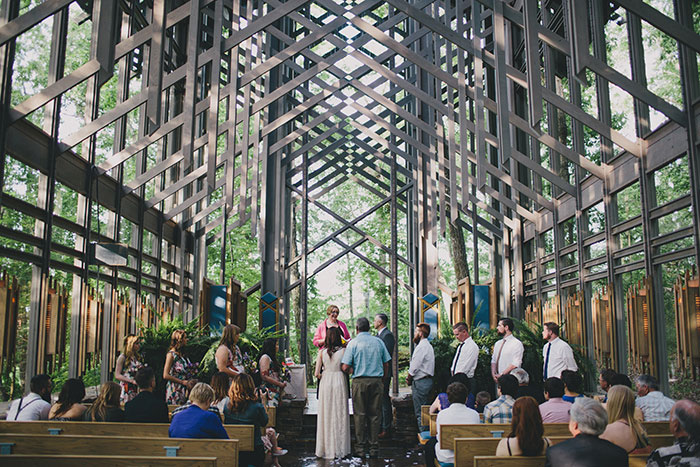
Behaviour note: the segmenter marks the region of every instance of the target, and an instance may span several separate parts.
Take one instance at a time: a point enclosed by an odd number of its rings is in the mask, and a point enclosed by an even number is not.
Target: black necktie
[[[456,366],[458,362],[462,347],[464,345],[463,341],[458,347],[458,351],[456,355],[451,374],[454,375],[455,373]]]
[[[552,342],[548,343],[545,361],[544,368],[544,379],[545,381],[548,377],[548,367],[549,359],[551,348],[551,343]]]

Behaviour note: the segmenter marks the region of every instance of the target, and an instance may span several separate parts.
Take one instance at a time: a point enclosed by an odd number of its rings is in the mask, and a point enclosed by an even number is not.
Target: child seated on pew
[[[70,378],[64,384],[62,388],[57,401],[51,408],[49,412],[48,419],[58,421],[78,421],[82,420],[83,415],[86,410],[86,406],[82,405],[81,402],[85,396],[85,386],[81,379],[77,378]]]
[[[268,416],[264,406],[260,402],[260,394],[255,388],[252,377],[244,373],[233,376],[229,391],[229,401],[224,410],[224,419],[226,424],[254,425],[254,433],[259,434],[264,427],[264,435],[254,437],[254,452],[241,452],[239,456],[239,465],[244,466],[262,466],[265,462],[266,453],[269,452],[272,456],[273,465],[280,466],[275,456],[281,456],[287,453],[287,449],[281,449],[277,444],[277,434],[273,428],[265,428],[268,422]]]
[[[490,393],[486,391],[481,391],[476,394],[475,403],[475,409],[478,413],[483,414],[485,406],[489,404],[492,401]]]
[[[209,410],[214,397],[214,391],[208,384],[199,382],[195,385],[190,392],[189,399],[192,403],[189,407],[173,415],[173,418],[169,428],[169,436],[175,438],[192,438],[229,439],[227,433],[222,424],[220,417]]]
[[[100,393],[92,406],[85,411],[83,417],[83,421],[114,422],[124,422],[124,412],[120,406],[121,388],[119,384],[110,381],[101,385]]]

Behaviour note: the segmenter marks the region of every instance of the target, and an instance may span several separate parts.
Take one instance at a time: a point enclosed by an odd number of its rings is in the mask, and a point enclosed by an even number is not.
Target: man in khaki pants
[[[355,452],[357,456],[364,458],[369,443],[369,458],[379,458],[379,433],[381,422],[382,398],[383,386],[382,379],[389,376],[388,362],[391,358],[383,342],[378,338],[369,334],[370,325],[367,318],[362,317],[357,320],[356,326],[357,336],[348,345],[342,358],[342,370],[346,372],[352,371],[352,394],[356,441]]]

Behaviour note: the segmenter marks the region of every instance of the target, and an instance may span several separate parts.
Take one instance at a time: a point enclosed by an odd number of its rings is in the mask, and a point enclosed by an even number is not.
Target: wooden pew
[[[217,459],[217,467],[237,467],[238,453],[238,440],[198,439],[166,438],[138,438],[122,436],[62,435],[63,436],[47,435],[21,434],[2,433],[0,437],[0,451],[11,450],[10,454],[68,455],[72,453],[79,453],[83,455],[120,455],[126,453],[148,456],[199,457],[213,457]]]
[[[443,425],[441,428],[441,437],[440,444],[446,448],[454,445],[454,438],[483,438],[494,437],[498,438],[507,436],[511,429],[510,424],[461,424],[456,425]],[[570,434],[567,423],[551,423],[549,424],[544,424],[545,437],[556,437],[560,436],[569,437]],[[648,435],[665,435],[669,434],[669,427],[667,422],[644,422],[643,425],[646,430]]]
[[[425,426],[429,425],[430,421],[430,412],[429,414],[430,405],[422,405],[421,408],[421,424]]]
[[[476,467],[544,467],[545,463],[545,456],[531,457],[518,456],[508,457],[483,456],[475,456],[473,466]],[[629,456],[629,467],[637,467],[646,466],[647,455],[634,454]]]
[[[496,453],[496,449],[501,439],[497,438],[457,438],[454,440],[455,452],[455,465],[463,466],[468,465],[473,465],[473,461],[476,456],[492,456]],[[650,435],[649,439],[651,446],[655,449],[659,447],[668,446],[672,445],[674,441],[673,435]],[[571,436],[566,437],[549,437],[550,441],[553,445],[571,438]]]
[[[200,457],[196,458],[186,457],[153,457],[131,456],[65,455],[41,455],[29,454],[27,455],[17,455],[1,456],[3,467],[49,466],[54,467],[74,467],[78,464],[82,467],[102,467],[107,465],[117,467],[127,467],[138,465],[153,467],[217,467],[217,459],[210,457]]]
[[[142,438],[151,437],[167,438],[169,424],[135,423],[100,422],[68,422],[34,421],[13,422],[1,421],[0,426],[0,433],[52,434],[61,435],[121,436]],[[254,427],[250,425],[224,425],[230,439],[235,439],[239,441],[239,451],[253,451]]]
[[[268,422],[267,427],[275,427],[276,425],[276,421],[277,407],[266,407],[266,411],[268,416]]]

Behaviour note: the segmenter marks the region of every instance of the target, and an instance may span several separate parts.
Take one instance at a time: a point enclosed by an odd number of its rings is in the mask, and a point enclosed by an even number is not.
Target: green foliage
[[[51,377],[53,388],[53,392],[60,392],[61,388],[69,378],[68,371],[68,361],[66,360],[61,366],[56,368],[54,372],[51,373]],[[85,386],[85,387],[96,386],[100,385],[101,376],[100,371],[100,366],[98,365],[91,368],[87,369],[85,373],[81,378]]]
[[[165,321],[154,327],[143,329],[142,323],[138,324],[143,333],[141,347],[141,353],[143,357],[143,362],[154,369],[156,375],[157,387],[158,392],[165,393],[165,383],[162,378],[164,364],[173,331],[181,329],[187,333],[187,344],[183,351],[186,357],[195,362],[200,362],[213,344],[218,341],[217,337],[210,336],[208,328],[200,329],[196,320],[185,324],[180,316],[170,321]]]
[[[694,401],[700,403],[700,381],[692,379],[691,375],[683,373],[675,380],[670,382],[670,397],[676,400],[685,399],[689,399]]]

